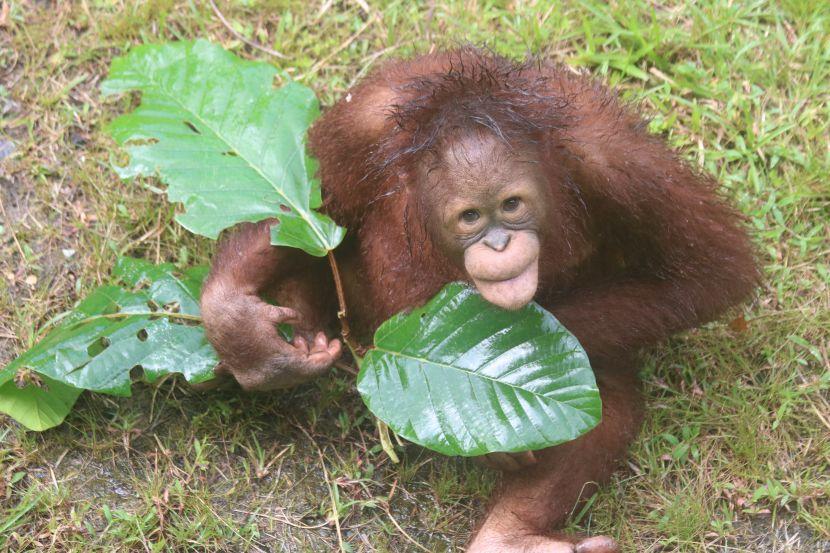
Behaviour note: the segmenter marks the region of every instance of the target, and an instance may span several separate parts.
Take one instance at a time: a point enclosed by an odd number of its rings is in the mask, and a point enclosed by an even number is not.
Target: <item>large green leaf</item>
[[[53,380],[46,377],[42,377],[25,382],[21,382],[21,386],[12,380],[0,386],[0,412],[8,414],[14,418],[21,424],[30,430],[41,431],[54,427],[61,423],[72,408],[82,390]]]
[[[595,380],[586,354],[576,339],[548,312],[534,303],[516,312],[506,311],[487,302],[470,287],[454,282],[447,286],[425,306],[408,314],[398,314],[384,323],[375,333],[375,348],[368,351],[362,362],[358,380],[358,389],[370,410],[403,438],[445,454],[471,456],[497,451],[513,452],[539,449],[574,439],[594,427],[601,418],[601,403]]]
[[[272,243],[300,248],[313,255],[323,256],[338,245],[346,232],[326,216],[314,211],[321,206],[320,182],[314,178],[318,164],[305,153],[306,130],[319,113],[318,103],[311,89],[290,81],[277,90],[273,85],[277,70],[268,64],[242,60],[217,45],[201,41],[136,46],[128,54],[113,61],[109,77],[102,85],[104,95],[140,89],[143,98],[138,108],[112,122],[109,129],[116,141],[125,146],[131,157],[128,166],[117,169],[123,178],[157,173],[166,184],[170,200],[183,202],[186,211],[176,219],[190,231],[213,238],[222,230],[243,221],[255,221],[278,216],[280,223],[272,228]]]
[[[171,264],[155,265],[139,259],[120,258],[114,272],[115,281],[127,286],[105,285],[96,289],[39,342],[0,371],[0,384],[6,392],[13,395],[15,391],[5,388],[21,370],[30,370],[71,387],[125,396],[129,395],[134,371],[141,368],[144,379],[151,382],[166,374],[181,372],[189,382],[201,382],[211,379],[218,360],[214,351],[205,338],[203,327],[195,325],[199,320],[198,293],[207,270],[201,267],[186,270],[179,274]],[[4,409],[8,402],[0,402],[0,408],[19,420],[22,414]]]

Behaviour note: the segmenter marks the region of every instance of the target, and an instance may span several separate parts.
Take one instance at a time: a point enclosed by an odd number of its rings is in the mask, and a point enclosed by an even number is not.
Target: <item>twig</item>
[[[338,266],[333,252],[329,250],[327,255],[331,269],[337,296],[339,308],[337,315],[341,326],[341,334],[345,343],[357,358],[358,345],[352,342],[350,336],[351,332],[347,317],[347,309],[345,295]]]
[[[355,369],[348,364],[342,361],[337,361],[334,363],[334,367],[356,377],[359,373],[359,371]],[[14,336],[11,337],[14,338]]]
[[[331,7],[333,4],[334,0],[326,0],[322,5],[318,11],[312,23],[316,24]]]
[[[146,240],[152,238],[157,238],[163,233],[163,229],[160,224],[160,218],[157,218],[156,225],[147,231],[141,236],[119,249],[119,255],[123,255],[129,251],[134,247],[142,243]],[[159,210],[159,215],[161,214],[161,210]]]
[[[814,412],[821,422],[829,429],[830,429],[830,421],[822,415],[820,411],[816,406],[816,405],[811,403],[811,407]]]
[[[393,524],[401,533],[405,538],[419,549],[428,553],[431,551],[429,550],[419,543],[406,532],[398,523],[392,515],[388,505],[383,508],[385,512]]]
[[[26,257],[20,243],[14,230],[11,226],[11,222],[5,210],[4,204],[1,196],[0,198],[0,212],[2,212],[3,218],[9,225],[9,231],[11,234],[14,242],[21,257],[21,263],[26,263]]]
[[[324,476],[326,480],[332,507],[332,514],[335,524],[339,547],[340,551],[345,553],[346,550],[344,546],[341,529],[337,502],[336,500],[333,486],[337,485],[331,478],[325,465],[325,461],[321,451],[318,446],[318,455],[324,472]]]
[[[400,42],[394,45],[390,46],[364,57],[361,61],[363,64],[361,68],[352,79],[347,86],[347,88],[351,88],[353,86],[365,75],[368,70],[377,59],[399,48],[404,44],[407,44],[413,41],[407,41],[402,43]]]
[[[239,40],[251,47],[281,59],[287,59],[289,57],[277,51],[262,45],[245,37],[236,31],[226,19],[213,0],[208,0],[214,12],[224,26]]]
[[[160,251],[160,237],[162,233],[160,230],[155,236],[156,240],[155,249],[156,264],[159,264],[161,262]],[[162,210],[158,210],[157,217],[156,226],[161,229],[161,224],[160,226]]]
[[[4,1],[0,10],[0,27],[6,27],[8,22],[8,17],[10,10],[10,6],[9,2]]]
[[[336,291],[339,307],[338,316],[341,326],[341,333],[344,342],[351,352],[359,368],[362,359],[359,353],[361,350],[359,345],[351,341],[350,336],[350,329],[347,317],[347,310],[346,301],[339,270],[333,251],[329,250],[327,254],[331,269]],[[376,424],[381,444],[383,450],[394,464],[398,464],[400,460],[395,451],[392,443],[390,437],[389,429],[386,423],[376,417]],[[401,440],[395,435],[399,445]],[[346,371],[354,374],[351,370]],[[339,534],[339,524],[338,526],[338,536]]]
[[[371,7],[368,4],[365,0],[354,0],[355,3],[368,14],[372,13]]]
[[[293,522],[284,515],[282,517],[258,512],[247,511],[238,509],[234,509],[233,512],[244,514],[251,516],[255,516],[277,521],[282,523],[299,529],[312,530],[323,528],[329,524],[327,521],[316,525],[306,525]]]
[[[353,34],[339,46],[324,58],[315,63],[309,71],[297,79],[298,80],[304,79],[315,74],[322,67],[335,56],[350,45],[355,40],[373,23],[378,19],[376,12],[373,12],[367,21]]]

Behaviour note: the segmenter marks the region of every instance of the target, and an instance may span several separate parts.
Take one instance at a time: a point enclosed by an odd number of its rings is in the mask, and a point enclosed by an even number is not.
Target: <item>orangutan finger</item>
[[[274,324],[284,323],[297,324],[302,320],[299,312],[291,308],[265,304],[264,309],[267,320]]]
[[[308,342],[301,336],[295,336],[292,342],[295,348],[297,348],[301,353],[305,354],[309,354],[309,349]]]
[[[326,351],[328,344],[328,340],[326,336],[323,332],[318,332],[314,339],[314,343],[312,349],[315,352]]]
[[[339,358],[342,352],[342,346],[340,340],[334,339],[329,342],[327,347],[327,351],[332,360],[335,360]]]

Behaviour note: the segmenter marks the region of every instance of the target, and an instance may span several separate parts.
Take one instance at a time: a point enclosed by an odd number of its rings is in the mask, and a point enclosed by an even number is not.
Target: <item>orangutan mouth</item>
[[[517,310],[529,303],[533,298],[536,292],[538,284],[538,260],[534,260],[519,273],[515,276],[500,280],[486,280],[473,277],[473,281],[477,289],[487,301],[508,310]]]

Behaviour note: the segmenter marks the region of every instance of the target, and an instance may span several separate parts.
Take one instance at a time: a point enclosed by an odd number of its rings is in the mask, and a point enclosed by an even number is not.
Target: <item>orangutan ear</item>
[[[449,54],[434,56],[423,56],[409,60],[393,60],[383,64],[350,90],[315,122],[309,132],[309,146],[320,162],[320,177],[323,183],[324,210],[340,224],[349,227],[359,224],[368,206],[394,184],[386,181],[395,179],[379,171],[382,161],[381,145],[396,137],[403,143],[407,138],[406,133],[396,133],[398,122],[394,113],[397,106],[408,102],[407,91],[413,81],[430,75],[443,74],[449,66]]]
[[[386,137],[394,133],[396,123],[391,112],[396,101],[396,95],[391,85],[382,74],[372,75],[351,89],[316,121],[309,132],[309,144],[312,152],[320,161],[319,175],[323,184],[324,210],[340,224],[349,227],[354,227],[361,219],[368,203],[377,196],[382,185],[377,169],[376,156],[380,145]]]
[[[431,55],[424,55],[406,60],[389,60],[383,63],[344,95],[339,101],[328,110],[318,126],[325,127],[328,135],[337,129],[358,142],[352,143],[352,147],[367,143],[373,143],[393,131],[397,123],[394,113],[396,107],[411,100],[412,84],[422,79],[428,79],[443,75],[456,63],[474,54],[464,51]]]
[[[352,120],[356,126],[354,131],[369,141],[375,142],[391,130],[395,123],[391,112],[399,100],[399,96],[390,86],[379,83],[370,83],[375,86],[358,87],[347,93],[343,99],[344,103],[354,111],[354,116]]]

